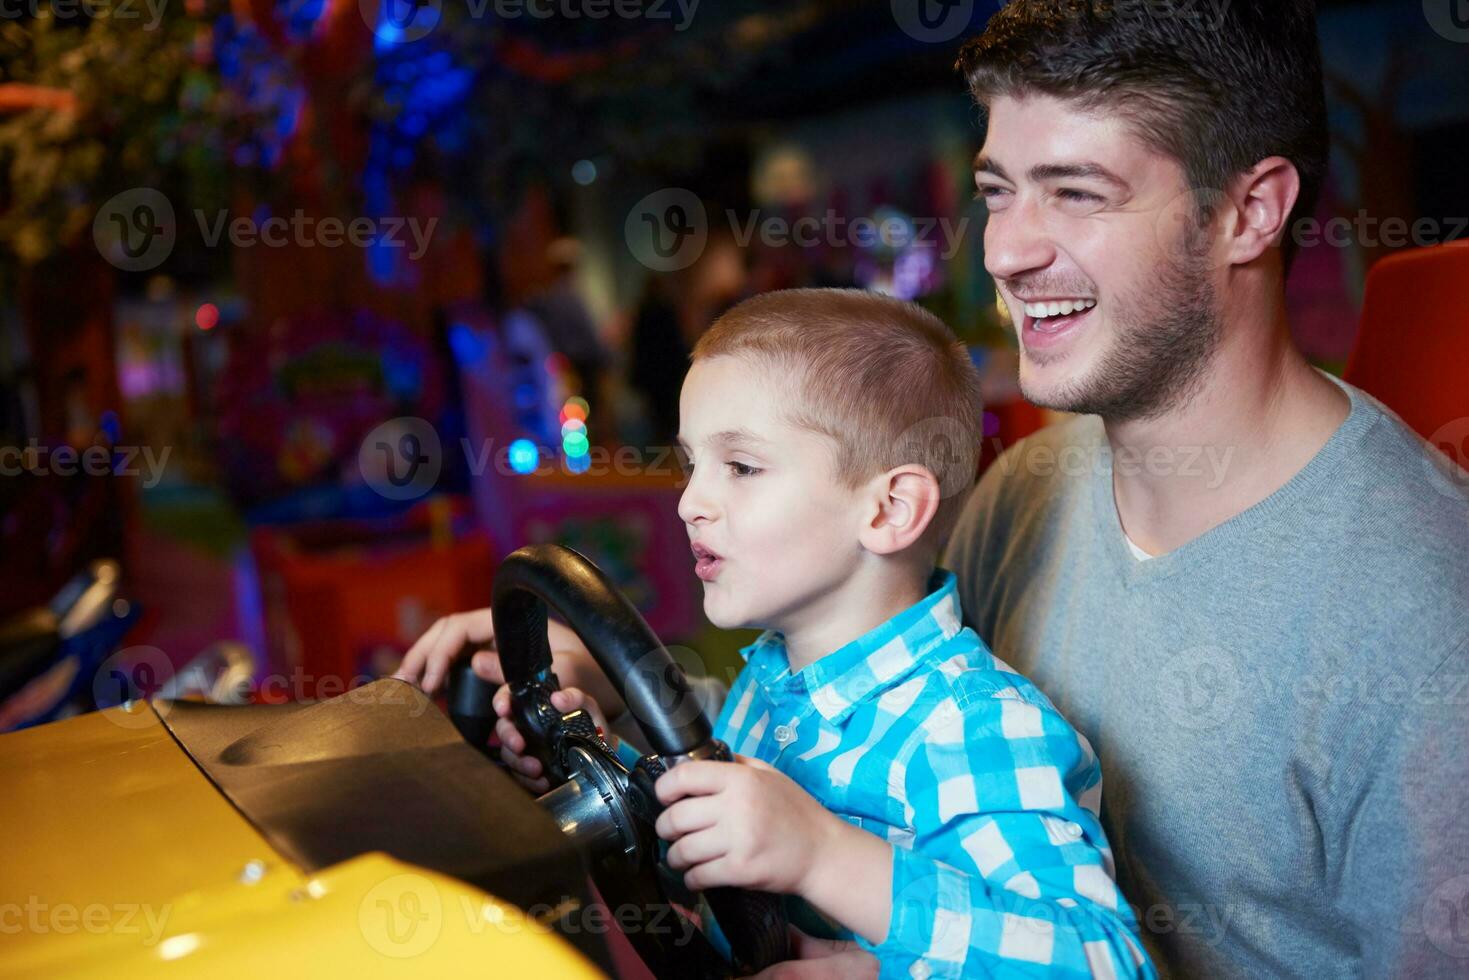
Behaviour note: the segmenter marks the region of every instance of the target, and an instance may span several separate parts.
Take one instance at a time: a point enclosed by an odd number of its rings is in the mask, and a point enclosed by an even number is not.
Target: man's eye
[[[993,185],[983,184],[978,186],[975,197],[988,203],[996,201],[1008,193],[1007,189]]]
[[[746,464],[736,461],[729,461],[725,464],[729,466],[736,477],[745,477],[755,475],[759,470]]]
[[[1093,193],[1069,188],[1065,188],[1058,191],[1057,196],[1068,201],[1084,203],[1097,203],[1102,201],[1101,196]]]

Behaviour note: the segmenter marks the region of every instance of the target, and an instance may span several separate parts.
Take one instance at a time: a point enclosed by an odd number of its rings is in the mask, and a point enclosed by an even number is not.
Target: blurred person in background
[[[553,241],[547,248],[547,262],[554,274],[550,284],[526,301],[526,309],[540,322],[551,348],[569,361],[579,380],[580,394],[595,402],[608,403],[601,396],[605,377],[611,358],[577,282],[577,271],[583,248],[575,238],[563,237]]]
[[[714,234],[699,258],[685,271],[650,274],[633,315],[629,342],[628,379],[644,401],[649,429],[647,434],[651,445],[672,445],[678,429],[679,394],[694,344],[716,318],[751,292],[745,254],[730,236]]]

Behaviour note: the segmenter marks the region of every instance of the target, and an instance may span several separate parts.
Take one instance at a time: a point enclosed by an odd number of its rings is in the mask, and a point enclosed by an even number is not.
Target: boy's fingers
[[[394,676],[416,684],[423,669],[429,653],[446,624],[446,618],[439,618],[409,649]]]
[[[502,745],[501,750],[501,759],[513,773],[526,779],[539,779],[542,775],[542,768],[540,762],[533,757],[518,755]]]
[[[684,883],[688,889],[695,892],[735,883],[730,867],[728,858],[720,857],[697,865],[684,873]]]
[[[509,719],[502,718],[496,723],[495,732],[503,747],[518,755],[524,752],[526,747],[524,738]]]
[[[431,693],[439,687],[450,665],[469,644],[488,644],[493,648],[493,619],[490,609],[482,609],[441,617],[410,649],[396,675],[415,683],[422,672],[421,688]]]
[[[753,769],[760,769],[770,771],[776,771],[775,768],[762,760],[747,756],[736,754],[733,759],[738,763]]]
[[[471,665],[475,675],[486,681],[496,684],[504,684],[505,680],[502,667],[498,653],[491,650],[481,650],[473,655]]]
[[[604,737],[610,740],[616,737],[607,734],[608,724],[605,716],[597,700],[579,688],[567,687],[552,693],[551,698],[552,705],[558,710],[565,713],[580,709],[585,710],[592,718],[597,727],[604,732]]]
[[[655,824],[655,830],[658,836],[666,840],[672,840],[710,827],[718,822],[721,808],[719,802],[709,797],[685,798],[665,809],[659,816]]]
[[[486,646],[490,649],[494,649],[495,632],[491,608],[486,607],[467,612],[456,614],[452,617],[460,624],[462,635],[465,641]]]
[[[666,806],[683,797],[693,795],[707,795],[720,792],[726,785],[729,774],[729,767],[727,763],[711,761],[697,761],[683,763],[675,767],[659,778],[655,784],[655,792],[660,802]]]
[[[492,698],[492,706],[497,715],[503,719],[508,718],[510,711],[510,690],[508,685],[502,685],[495,692]]]
[[[423,687],[427,691],[435,691],[441,686],[451,664],[469,642],[462,615],[451,615],[440,620],[444,628],[434,631],[433,637],[424,637],[428,641],[424,653],[425,658]]]
[[[520,785],[533,795],[540,796],[549,790],[549,783],[544,779],[530,779],[521,775],[517,774],[514,777],[518,784]]]
[[[726,843],[720,839],[721,835],[707,831],[703,831],[681,838],[669,848],[667,855],[667,864],[674,870],[684,870],[719,858],[726,853]]]

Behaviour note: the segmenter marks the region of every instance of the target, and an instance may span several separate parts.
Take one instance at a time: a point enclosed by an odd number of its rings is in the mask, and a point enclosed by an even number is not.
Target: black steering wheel
[[[509,555],[496,572],[491,601],[495,636],[517,726],[526,737],[529,752],[541,760],[552,789],[539,800],[587,853],[594,881],[610,910],[625,906],[674,914],[668,872],[659,873],[660,848],[653,827],[660,809],[652,784],[667,768],[696,759],[730,760],[728,746],[713,738],[711,726],[681,668],[634,607],[594,564],[574,550],[546,543],[522,548]],[[625,934],[655,976],[746,976],[788,958],[784,909],[778,896],[741,889],[715,888],[704,894],[729,942],[733,963],[726,963],[700,933],[682,943],[677,930],[635,929]],[[590,717],[582,710],[563,715],[550,704],[550,694],[560,687],[552,666],[546,627],[548,604],[578,633],[621,696],[653,751],[630,769],[608,748]],[[466,660],[450,671],[450,717],[470,743],[483,750],[495,722],[492,685],[476,676]]]

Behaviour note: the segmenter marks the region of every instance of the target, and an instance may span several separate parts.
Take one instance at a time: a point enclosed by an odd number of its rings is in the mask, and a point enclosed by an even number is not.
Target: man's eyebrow
[[[977,173],[982,171],[991,173],[1000,178],[1006,180],[1010,179],[1003,167],[996,161],[986,157],[982,151],[976,155],[973,164],[973,170]]]
[[[1038,182],[1061,179],[1097,179],[1114,185],[1125,190],[1130,190],[1130,185],[1124,180],[1105,167],[1095,162],[1086,161],[1077,163],[1049,164],[1041,164],[1032,168],[1029,175],[1032,180]]]
[[[1098,179],[1124,190],[1130,190],[1130,184],[1105,167],[1095,162],[1040,164],[1029,170],[1030,180],[1037,182],[1062,179]],[[975,173],[984,172],[991,173],[1003,180],[1012,180],[999,162],[984,156],[981,152],[974,160]]]

